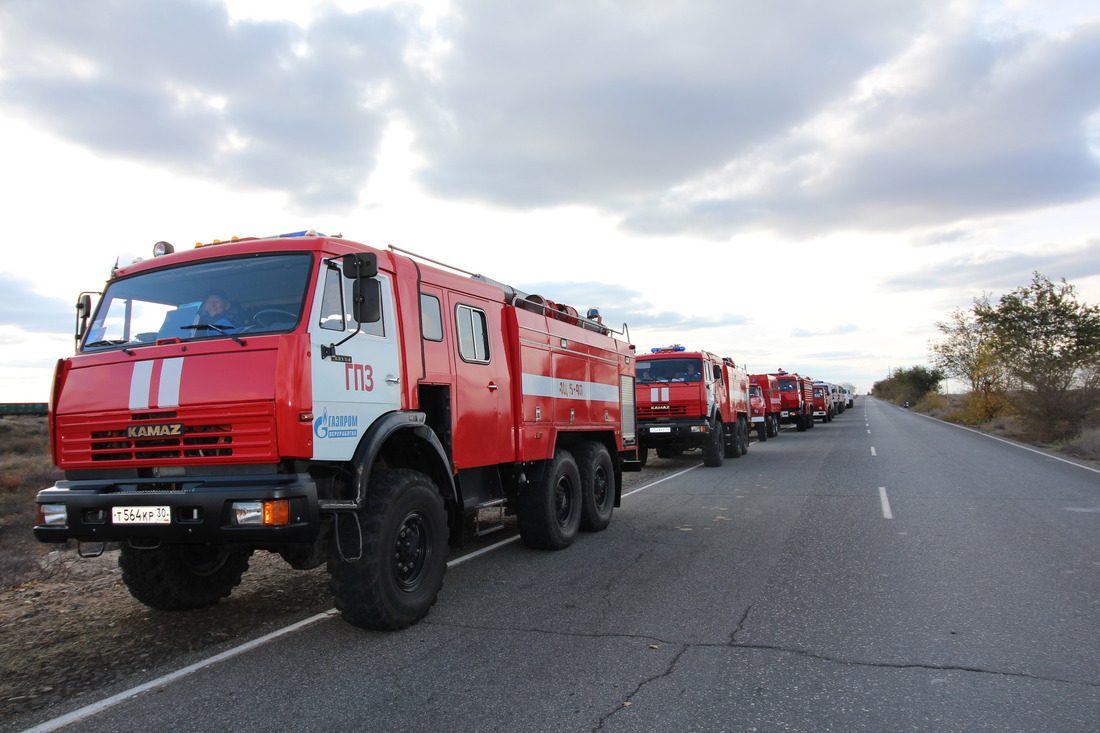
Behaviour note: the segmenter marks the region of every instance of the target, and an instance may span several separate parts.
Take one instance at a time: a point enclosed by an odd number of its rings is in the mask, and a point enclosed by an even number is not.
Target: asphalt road
[[[367,633],[330,617],[117,703],[63,728],[68,731],[231,730],[368,731],[1098,731],[1100,718],[1100,473],[862,397],[853,410],[804,434],[788,431],[719,468],[702,468],[697,457],[685,457],[632,477],[630,494],[605,532],[584,535],[565,552],[534,552],[515,542],[450,567],[440,600],[427,619],[402,633]]]

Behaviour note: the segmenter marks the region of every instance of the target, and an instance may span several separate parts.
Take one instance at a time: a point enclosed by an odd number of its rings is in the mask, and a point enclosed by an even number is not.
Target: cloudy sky
[[[1029,282],[1033,271],[1072,282],[1086,301],[1100,302],[1100,10],[1093,0],[780,0],[559,0],[349,1],[265,0],[1,0],[0,10],[0,192],[5,237],[0,273],[0,402],[47,400],[54,361],[71,353],[75,295],[100,289],[116,257],[147,256],[158,239],[183,244],[312,228],[378,246],[399,246],[582,309],[598,305],[609,322],[626,324],[640,350],[676,342],[728,356],[754,371],[790,370],[867,389],[892,368],[926,364],[936,322],[986,292],[998,295]]]

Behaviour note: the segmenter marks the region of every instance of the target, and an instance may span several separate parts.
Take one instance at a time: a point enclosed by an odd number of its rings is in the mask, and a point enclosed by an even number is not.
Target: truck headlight
[[[41,526],[56,527],[67,527],[67,512],[65,504],[39,504],[37,507],[37,525]]]
[[[289,523],[289,500],[256,501],[241,501],[232,503],[232,510],[235,524],[242,526],[266,526],[285,525]]]

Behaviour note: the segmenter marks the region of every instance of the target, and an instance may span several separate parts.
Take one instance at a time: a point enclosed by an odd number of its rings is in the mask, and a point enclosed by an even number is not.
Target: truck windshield
[[[637,381],[641,383],[668,382],[699,382],[702,378],[702,364],[699,358],[670,358],[643,361],[639,360],[636,364]]]
[[[778,383],[778,387],[780,391],[788,392],[791,391],[797,391],[797,384],[795,380],[784,380],[780,379]]]
[[[300,318],[310,276],[312,256],[308,254],[279,254],[207,261],[145,272],[109,283],[81,346],[83,352],[151,345],[162,339],[198,339],[231,338],[239,341],[244,334],[285,332],[295,328]]]
[[[750,385],[749,392],[750,396],[757,397],[763,397],[761,387],[754,385]]]

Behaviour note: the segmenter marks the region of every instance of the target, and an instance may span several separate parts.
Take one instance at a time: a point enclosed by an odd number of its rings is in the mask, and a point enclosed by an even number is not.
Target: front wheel
[[[340,546],[347,548],[361,545],[362,551],[358,560],[346,561],[334,556],[329,561],[330,585],[343,618],[354,626],[376,630],[395,630],[407,627],[427,615],[441,588],[447,561],[448,526],[442,498],[437,488],[427,476],[417,471],[402,469],[379,470],[372,478],[366,505],[357,512],[358,521],[346,517],[338,523]]]
[[[720,419],[716,419],[710,427],[706,442],[703,447],[703,461],[705,466],[712,467],[720,467],[723,463],[726,452],[726,442],[724,426]]]
[[[123,581],[133,597],[147,606],[159,610],[171,611],[196,609],[212,605],[228,595],[241,582],[243,573],[248,569],[252,548],[227,545],[191,544],[165,544],[153,549],[137,549],[124,543],[120,549],[119,563]]]
[[[594,441],[587,441],[577,446],[574,453],[580,475],[582,491],[580,530],[585,531],[601,531],[611,523],[615,500],[615,474],[611,457],[606,447],[601,443]]]
[[[579,530],[581,515],[581,479],[578,467],[572,455],[568,451],[557,449],[554,457],[545,468],[544,476],[536,482],[520,489],[517,511],[517,517],[521,538],[526,545],[534,549],[558,550],[569,546],[575,539]]]
[[[769,426],[766,418],[765,421],[756,425],[755,429],[757,434],[758,442],[766,442],[769,436]]]

